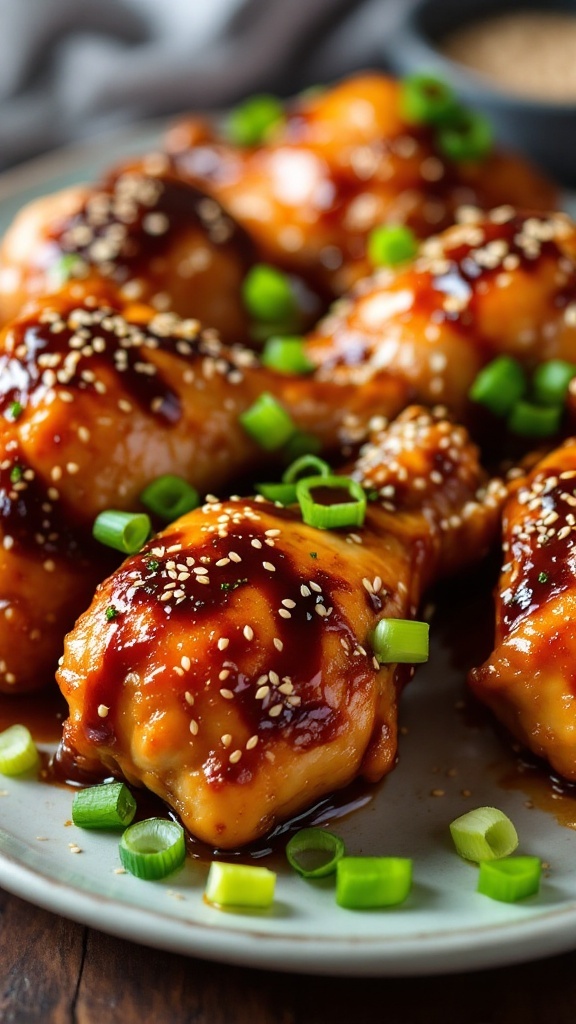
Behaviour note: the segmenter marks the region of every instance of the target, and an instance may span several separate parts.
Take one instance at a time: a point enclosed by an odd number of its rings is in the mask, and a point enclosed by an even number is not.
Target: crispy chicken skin
[[[434,234],[453,222],[456,208],[468,203],[487,209],[509,202],[536,210],[551,210],[558,206],[557,190],[522,161],[497,151],[481,162],[454,163],[441,156],[429,127],[409,125],[401,114],[401,84],[380,74],[361,74],[314,94],[304,93],[289,108],[286,121],[261,147],[242,149],[229,144],[213,125],[196,117],[177,123],[169,132],[165,143],[180,172],[220,201],[225,209],[248,231],[265,259],[305,277],[317,290],[340,296],[372,269],[366,257],[366,238],[373,227],[386,222],[409,224],[421,238]]]
[[[168,472],[186,478],[204,494],[260,468],[271,458],[244,430],[238,418],[264,391],[278,395],[299,429],[317,434],[325,448],[336,448],[347,436],[346,418],[365,422],[372,401],[374,410],[406,404],[406,391],[392,379],[362,394],[354,387],[277,374],[263,367],[253,352],[239,346],[225,347],[213,331],[201,329],[198,322],[138,305],[123,306],[105,286],[77,282],[58,294],[36,302],[0,334],[0,566],[0,691],[16,692],[41,687],[53,674],[64,634],[91,598],[95,584],[114,568],[108,554],[90,540],[93,520],[104,508],[139,510],[139,495],[147,484]]]
[[[572,438],[541,461],[527,478],[518,483],[504,507],[503,546],[505,563],[502,568],[496,596],[496,633],[493,653],[481,667],[472,671],[470,681],[473,692],[488,706],[518,740],[538,756],[547,760],[554,770],[567,779],[576,781],[576,589],[574,584],[576,568],[576,550],[574,543],[576,524],[576,439]]]
[[[378,489],[382,499],[371,504],[363,529],[322,531],[303,524],[299,512],[256,499],[217,500],[179,519],[127,561],[98,588],[91,606],[68,636],[57,679],[71,711],[64,728],[63,747],[84,771],[104,768],[146,786],[169,803],[189,831],[212,846],[237,848],[265,834],[273,825],[360,775],[375,782],[393,767],[396,755],[397,697],[409,667],[377,664],[371,649],[370,634],[380,616],[414,617],[423,588],[440,574],[482,556],[494,535],[503,488],[497,484],[486,490],[475,450],[463,430],[418,408],[410,408],[391,428],[368,443],[350,472],[366,487]]]
[[[398,269],[384,270],[360,283],[349,298],[336,304],[328,317],[308,336],[307,355],[318,366],[318,378],[362,384],[377,377],[382,369],[407,387],[414,401],[446,404],[458,419],[469,413],[468,391],[481,366],[503,352],[517,358],[530,370],[541,361],[557,357],[576,363],[576,225],[564,214],[538,216],[503,207],[486,214],[471,210],[461,212],[465,221],[422,243],[417,259]]]
[[[0,246],[0,323],[17,316],[26,299],[58,290],[68,274],[71,278],[102,277],[117,286],[123,302],[142,301],[161,312],[169,310],[187,318],[196,318],[215,329],[229,342],[242,341],[247,334],[247,320],[241,297],[241,284],[254,258],[253,246],[244,231],[227,216],[217,202],[175,174],[168,157],[160,154],[125,164],[111,171],[99,185],[70,188],[56,194],[35,200],[19,213]]]

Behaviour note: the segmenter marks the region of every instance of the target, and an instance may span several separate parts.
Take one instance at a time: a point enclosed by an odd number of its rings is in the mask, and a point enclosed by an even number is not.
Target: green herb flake
[[[317,552],[310,552],[309,554],[311,558],[316,559],[317,557]]]
[[[232,591],[236,589],[242,585],[248,583],[248,578],[242,578],[244,579],[239,579],[234,582],[225,582],[220,584],[222,590],[227,591]]]
[[[160,564],[158,560],[154,558],[145,559],[145,565],[149,571],[154,572],[158,570]]]
[[[12,484],[17,483],[22,480],[23,474],[23,468],[19,465],[14,465],[10,472],[10,480]]]
[[[119,612],[115,606],[111,605],[106,608],[105,615],[107,621],[109,622],[114,620],[118,616]]]
[[[547,572],[543,571],[539,573],[538,578],[538,582],[543,583],[547,583],[549,579],[549,576]]]

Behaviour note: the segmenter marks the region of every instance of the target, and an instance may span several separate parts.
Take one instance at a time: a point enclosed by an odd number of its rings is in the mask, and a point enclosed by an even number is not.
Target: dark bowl
[[[389,67],[399,76],[418,72],[431,72],[451,84],[462,100],[487,115],[493,124],[497,138],[508,147],[523,153],[544,171],[566,186],[576,187],[576,104],[540,101],[515,95],[491,86],[487,80],[444,55],[440,49],[441,41],[454,30],[489,15],[529,10],[569,12],[576,16],[576,0],[465,0],[418,0],[407,7],[394,34],[385,43],[384,56]]]

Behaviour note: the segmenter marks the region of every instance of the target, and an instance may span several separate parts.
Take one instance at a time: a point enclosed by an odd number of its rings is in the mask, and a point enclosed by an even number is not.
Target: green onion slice
[[[406,858],[394,857],[344,857],[338,861],[336,869],[336,901],[339,906],[349,909],[369,909],[397,905],[404,901],[410,892],[412,881],[412,861]]]
[[[563,410],[561,406],[541,406],[523,400],[517,402],[510,412],[507,423],[509,430],[518,436],[537,439],[550,437],[559,432]]]
[[[238,907],[267,909],[272,905],[275,891],[276,873],[264,867],[253,865],[246,865],[214,861],[210,866],[205,892],[206,900],[223,908],[230,907]]]
[[[537,403],[544,405],[564,405],[570,382],[576,375],[576,365],[567,362],[559,359],[553,359],[540,364],[533,374],[532,383],[534,399]]]
[[[115,510],[105,510],[96,517],[93,526],[93,535],[96,540],[103,544],[126,554],[131,554],[139,551],[151,533],[151,524],[149,516],[143,513],[132,513]]]
[[[158,880],[173,872],[184,863],[186,851],[184,830],[177,822],[159,818],[150,818],[129,826],[122,835],[119,846],[120,859],[125,869],[137,877],[148,880]]]
[[[493,146],[493,131],[489,120],[479,113],[461,109],[457,118],[439,127],[436,137],[438,147],[442,154],[449,159],[456,162],[484,160],[490,153]]]
[[[410,260],[416,255],[418,247],[416,237],[410,228],[401,224],[378,225],[370,232],[367,242],[367,254],[372,264],[376,266],[396,266]]]
[[[38,751],[28,728],[20,724],[15,724],[0,733],[0,773],[7,776],[15,776],[23,773],[34,767],[39,761]]]
[[[539,890],[542,866],[540,859],[534,856],[519,856],[491,862],[485,861],[480,864],[480,868],[477,891],[495,900],[511,903],[536,894]]]
[[[401,84],[401,105],[402,113],[406,120],[413,124],[441,124],[453,121],[461,109],[453,91],[449,85],[436,77],[425,73],[420,73],[407,77]]]
[[[286,444],[282,453],[288,464],[304,454],[318,454],[322,449],[322,444],[319,438],[315,435],[300,431],[296,431]]]
[[[294,433],[296,428],[288,413],[272,394],[264,392],[248,409],[239,416],[239,420],[244,429],[257,443],[262,448],[269,451],[276,450],[284,445]]]
[[[336,870],[338,861],[344,856],[345,848],[343,840],[338,836],[329,831],[319,828],[310,827],[301,830],[291,837],[286,847],[286,856],[292,868],[304,878],[318,878],[333,874]]]
[[[72,820],[75,825],[87,829],[109,829],[124,828],[132,822],[136,811],[136,803],[130,791],[123,782],[114,782],[95,786],[80,790],[75,794],[72,806]]]
[[[394,663],[423,663],[428,660],[429,652],[429,624],[425,622],[391,618],[383,618],[377,624],[372,635],[372,645],[376,658],[381,664]]]
[[[276,268],[267,264],[255,264],[246,276],[242,284],[242,295],[245,307],[251,316],[260,321],[266,321],[270,323],[276,323],[293,317],[297,311],[297,304],[288,276]]]
[[[304,375],[313,371],[316,367],[307,357],[305,349],[305,339],[299,336],[288,336],[278,337],[274,336],[267,339],[261,357],[262,363],[268,368],[284,374]]]
[[[479,807],[455,819],[450,825],[450,832],[458,854],[465,859],[476,862],[499,859],[510,855],[518,847],[518,835],[512,822],[502,811],[493,807]]]
[[[280,504],[286,506],[296,503],[296,484],[272,483],[260,483],[255,485],[255,490],[269,500]]]
[[[515,404],[523,397],[527,389],[527,382],[525,374],[519,362],[510,356],[499,356],[488,364],[480,371],[475,379],[469,392],[469,396],[472,400],[485,406],[496,416],[506,416]]]
[[[148,485],[140,495],[140,502],[153,513],[165,520],[172,521],[197,507],[200,503],[200,498],[197,490],[181,477],[169,473],[158,478]]]
[[[254,95],[237,106],[230,112],[224,126],[224,133],[227,139],[235,145],[248,147],[257,145],[267,140],[275,129],[281,126],[285,119],[284,109],[279,99],[269,94]]]
[[[286,483],[294,484],[300,479],[310,476],[318,476],[329,477],[331,474],[331,468],[325,461],[312,454],[305,454],[296,459],[287,468],[283,474],[282,481]]]
[[[365,492],[358,482],[348,477],[317,475],[297,480],[296,493],[304,522],[319,529],[329,529],[341,527],[362,526],[365,517],[367,501]],[[312,493],[329,491],[333,493],[338,490],[346,490],[351,500],[329,504],[316,500]]]

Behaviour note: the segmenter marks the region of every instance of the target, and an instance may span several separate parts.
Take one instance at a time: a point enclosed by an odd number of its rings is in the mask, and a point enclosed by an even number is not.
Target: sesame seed
[[[181,666],[184,671],[189,671],[191,667],[191,661],[189,657],[185,655],[181,657]]]
[[[312,594],[311,593],[310,589],[304,583],[300,588],[300,592],[303,597],[308,597]]]
[[[254,632],[251,626],[245,625],[243,630],[243,634],[247,641],[251,641],[254,636]]]
[[[109,707],[103,704],[100,704],[97,710],[98,716],[102,718],[106,718],[109,712]]]
[[[190,722],[189,729],[190,729],[190,733],[195,736],[198,734],[199,728],[198,724],[196,720],[192,719]]]
[[[217,644],[218,649],[221,651],[225,650],[228,647],[229,643],[229,638],[224,637],[220,637]]]
[[[284,608],[279,608],[278,611],[279,616],[280,616],[285,619],[291,619],[291,612]]]
[[[281,602],[282,605],[287,608],[290,609],[294,608],[296,606],[296,602],[294,600],[290,599],[283,599]]]
[[[221,741],[224,747],[227,747],[231,744],[232,740],[232,735],[228,733],[227,734],[223,734],[221,737]]]
[[[228,689],[220,689],[220,694],[224,699],[228,700],[232,700],[234,697],[234,695],[232,691]]]
[[[228,556],[233,562],[238,563],[242,561],[241,556],[236,553],[237,552],[231,551],[229,553],[228,551]]]
[[[222,558],[217,561],[216,561],[215,565],[218,567],[223,567],[229,564],[231,559],[227,558]]]
[[[276,567],[271,563],[265,560],[262,564],[265,570],[273,572],[276,571]]]
[[[257,700],[263,700],[270,692],[270,688],[267,684],[259,687],[256,692],[255,696]]]
[[[268,713],[270,717],[278,717],[281,713],[283,709],[283,704],[276,704],[270,708]]]
[[[262,547],[262,543],[259,539],[255,538],[251,540],[251,546],[252,546],[257,549],[261,549]]]
[[[219,678],[222,682],[230,676],[230,670],[225,668],[220,671],[219,676]]]
[[[247,740],[246,745],[246,750],[250,750],[255,748],[259,741],[259,737],[257,735],[253,735]]]
[[[194,704],[194,696],[192,695],[190,691],[186,691],[184,696],[187,703],[191,706]]]
[[[238,763],[242,756],[242,751],[239,749],[235,749],[229,756],[229,760],[232,765]]]
[[[284,645],[282,641],[278,638],[274,637],[273,640],[274,647],[280,652],[283,650]]]

